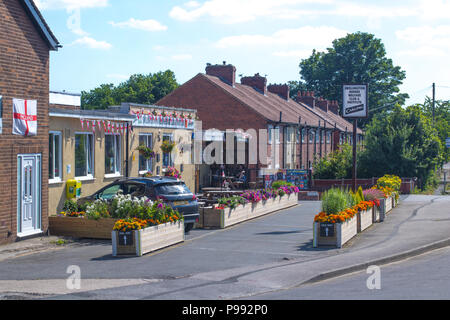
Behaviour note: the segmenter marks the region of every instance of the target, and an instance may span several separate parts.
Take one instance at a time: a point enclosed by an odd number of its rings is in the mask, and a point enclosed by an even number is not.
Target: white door
[[[18,236],[24,236],[40,232],[40,200],[40,180],[41,175],[40,160],[40,155],[19,155],[18,158],[18,215]]]

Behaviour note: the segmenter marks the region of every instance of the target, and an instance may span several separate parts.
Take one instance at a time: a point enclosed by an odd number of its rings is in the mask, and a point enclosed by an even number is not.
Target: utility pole
[[[435,122],[435,83],[433,83],[432,86],[432,112],[433,126]]]

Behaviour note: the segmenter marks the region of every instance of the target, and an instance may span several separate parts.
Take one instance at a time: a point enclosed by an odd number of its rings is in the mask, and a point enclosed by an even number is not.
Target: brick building
[[[207,64],[206,73],[201,72],[155,104],[161,105],[196,109],[201,120],[203,130],[214,129],[224,132],[228,129],[258,130],[267,128],[269,137],[267,144],[267,154],[271,154],[275,145],[278,149],[280,159],[279,164],[259,160],[255,166],[250,164],[246,166],[251,181],[255,181],[261,173],[261,168],[266,172],[275,172],[280,169],[302,169],[311,168],[315,158],[320,158],[334,150],[349,137],[344,134],[350,134],[352,130],[352,124],[339,116],[339,107],[336,101],[329,101],[315,97],[313,92],[301,93],[293,99],[289,95],[289,86],[285,84],[275,84],[267,86],[267,79],[259,74],[247,77],[242,77],[240,83],[236,83],[236,67],[225,63],[218,65]],[[362,131],[358,129],[358,135],[362,137]]]
[[[49,50],[56,51],[60,45],[33,2],[29,0],[0,0],[0,120],[1,124],[0,135],[0,243],[12,242],[19,238],[46,232],[48,225],[48,179],[48,158],[49,142],[48,138],[49,124]],[[18,118],[28,124],[28,120],[37,123],[36,135],[22,135],[12,134],[14,121]],[[13,99],[19,99],[28,101],[32,104],[36,103],[36,115],[30,118],[25,108],[25,115],[13,114]]]

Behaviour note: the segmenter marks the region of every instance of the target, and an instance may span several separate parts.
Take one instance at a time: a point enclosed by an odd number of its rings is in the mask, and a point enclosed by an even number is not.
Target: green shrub
[[[274,181],[272,184],[272,188],[274,189],[278,189],[283,186],[295,186],[291,183],[283,180],[277,180],[279,181]]]
[[[63,211],[66,212],[72,213],[73,212],[79,212],[79,209],[77,203],[69,199],[65,201],[63,207]]]
[[[322,194],[322,211],[329,215],[330,214],[337,214],[342,211],[352,206],[355,201],[352,195],[347,191],[340,189],[336,188],[332,188]]]

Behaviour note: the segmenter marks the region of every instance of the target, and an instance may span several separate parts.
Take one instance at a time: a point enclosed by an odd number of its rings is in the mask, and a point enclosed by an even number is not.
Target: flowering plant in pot
[[[150,148],[144,145],[140,145],[135,149],[138,150],[141,155],[147,160],[155,157],[155,152]]]
[[[173,149],[175,146],[175,142],[170,141],[166,140],[167,141],[163,141],[160,148],[165,153],[171,153]]]
[[[181,175],[179,171],[174,167],[169,166],[165,171],[165,176],[174,177],[178,179],[181,179]]]

